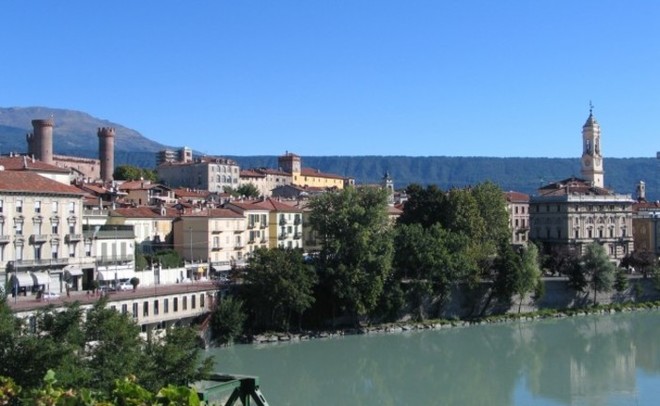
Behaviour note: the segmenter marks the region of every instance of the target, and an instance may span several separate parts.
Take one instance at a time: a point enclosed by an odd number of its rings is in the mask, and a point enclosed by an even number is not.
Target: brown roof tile
[[[86,193],[71,185],[66,185],[29,171],[0,171],[0,191],[8,191],[34,193],[50,193],[74,195],[78,195],[82,196]]]

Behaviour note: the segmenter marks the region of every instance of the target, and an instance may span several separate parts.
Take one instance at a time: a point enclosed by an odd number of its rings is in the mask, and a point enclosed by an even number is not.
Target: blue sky
[[[660,148],[660,42],[660,2],[654,0],[629,2],[604,0],[505,1],[330,1],[158,1],[10,1],[0,5],[0,107],[43,106],[78,110],[133,128],[147,137],[167,145],[191,147],[211,155],[278,155],[287,150],[303,155],[360,155],[577,157],[581,152],[581,129],[593,101],[595,115],[602,128],[602,149],[606,157],[653,157]]]

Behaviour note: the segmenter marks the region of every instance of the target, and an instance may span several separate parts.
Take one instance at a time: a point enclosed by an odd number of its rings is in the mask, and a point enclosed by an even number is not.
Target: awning
[[[49,285],[50,283],[50,277],[48,273],[40,272],[32,272],[31,274],[34,282],[33,284],[36,285]]]
[[[107,281],[122,280],[129,279],[135,276],[135,272],[132,270],[116,270],[118,271],[110,270],[106,270],[102,271],[100,269],[97,273],[97,278],[100,280]]]
[[[74,266],[69,265],[65,267],[64,268],[65,277],[71,277],[82,276],[83,274],[82,269]]]
[[[11,274],[11,277],[10,282],[12,286],[17,285],[20,287],[29,287],[33,286],[33,280],[31,276],[27,273],[25,272],[18,272],[20,273],[15,273]]]

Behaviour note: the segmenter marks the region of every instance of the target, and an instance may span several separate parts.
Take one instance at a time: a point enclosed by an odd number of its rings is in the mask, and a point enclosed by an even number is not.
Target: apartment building
[[[30,171],[10,171],[0,170],[0,280],[9,284],[12,294],[28,295],[47,290],[58,292],[65,291],[67,284],[72,290],[81,289],[86,279],[93,278],[94,259],[84,255],[84,241],[82,229],[83,194],[79,189],[42,176]]]
[[[249,251],[247,247],[248,236],[247,219],[237,212],[227,209],[202,209],[204,210],[185,212],[173,220],[173,232],[174,248],[184,260],[190,263],[208,262],[212,268],[218,271],[228,271],[233,266],[244,266]]]

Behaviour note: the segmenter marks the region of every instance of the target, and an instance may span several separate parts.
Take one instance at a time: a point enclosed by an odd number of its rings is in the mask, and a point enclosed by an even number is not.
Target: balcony
[[[261,229],[264,229],[268,227],[268,224],[266,223],[261,223],[260,226]]]
[[[294,221],[294,225],[300,225],[301,223],[302,222],[300,217],[296,217]]]
[[[97,257],[96,261],[98,266],[99,265],[114,264],[120,263],[133,262],[134,260],[134,256],[132,255],[117,255],[113,256]]]
[[[12,262],[12,267],[15,269],[21,267],[49,266],[58,265],[65,265],[69,264],[69,258],[50,258],[48,259],[44,259],[22,260],[16,260]]]
[[[255,243],[255,239],[250,239],[249,241],[248,239],[248,244],[253,244]]]
[[[287,234],[285,233],[281,233],[278,235],[278,239],[281,240],[283,240],[287,238]]]
[[[302,235],[301,233],[296,232],[293,237],[293,238],[297,240],[300,239],[301,239]]]
[[[255,224],[253,223],[249,223],[248,225],[248,229],[253,229],[255,228]]]
[[[82,234],[68,233],[70,234],[66,234],[65,239],[68,242],[75,242],[80,241],[83,239],[83,235]]]
[[[282,217],[280,217],[279,222],[280,225],[286,225],[287,223],[287,222],[286,218]]]
[[[9,235],[0,235],[0,244],[6,244],[10,242],[11,238],[11,236]]]
[[[268,242],[268,241],[265,237],[261,239],[260,242],[262,244],[264,244]]]
[[[33,234],[31,235],[30,236],[30,243],[35,244],[41,243],[45,243],[48,239],[48,235],[44,234]]]
[[[235,250],[239,250],[244,248],[244,245],[243,245],[239,243],[237,243],[234,247]]]
[[[222,250],[222,247],[217,245],[215,245],[211,247],[212,252],[213,251],[217,251]]]

